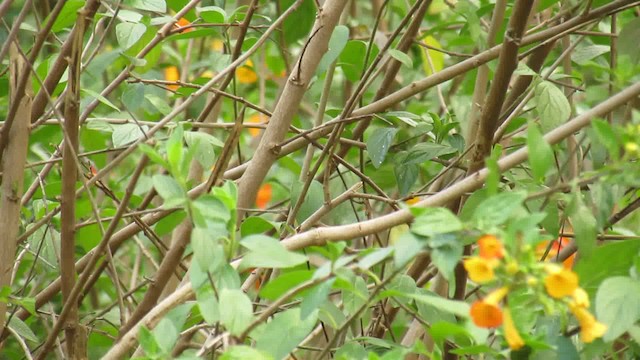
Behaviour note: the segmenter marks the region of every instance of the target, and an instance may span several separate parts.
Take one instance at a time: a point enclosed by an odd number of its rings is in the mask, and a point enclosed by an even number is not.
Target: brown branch
[[[22,194],[24,173],[23,168],[26,161],[28,145],[29,129],[28,120],[31,112],[32,94],[23,92],[17,92],[19,79],[23,77],[28,71],[25,61],[18,53],[16,45],[11,45],[10,76],[11,102],[18,103],[16,114],[18,120],[10,130],[5,156],[2,165],[3,169],[2,188],[0,200],[0,251],[0,289],[6,286],[11,286],[11,273],[15,258],[16,240],[20,225],[20,216],[21,206],[19,201]],[[7,304],[0,300],[0,329],[4,329]],[[28,85],[27,89],[32,88]]]

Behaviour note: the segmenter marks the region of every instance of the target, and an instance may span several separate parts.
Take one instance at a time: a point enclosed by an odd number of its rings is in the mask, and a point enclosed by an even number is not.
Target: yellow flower
[[[505,268],[506,272],[510,275],[513,275],[519,272],[519,266],[517,262],[515,261],[510,261],[506,266]]]
[[[504,323],[503,325],[505,338],[510,348],[514,350],[518,350],[524,346],[524,341],[520,335],[514,323],[508,308],[505,308],[503,312]]]
[[[488,259],[500,259],[504,257],[504,248],[501,241],[497,237],[493,235],[484,235],[479,238],[477,242],[479,247],[479,254],[481,258]]]
[[[585,309],[590,307],[590,303],[588,295],[585,290],[579,287],[577,288],[576,288],[572,294],[573,301],[571,302],[574,306],[581,307],[585,308]]]
[[[580,325],[580,337],[583,342],[587,343],[591,342],[597,338],[602,337],[605,333],[607,329],[606,325],[603,324],[597,321],[591,313],[585,308],[574,304],[570,304],[569,308],[574,315],[578,321]]]
[[[494,269],[497,265],[497,261],[487,260],[483,259],[479,257],[472,257],[465,259],[463,263],[464,267],[468,273],[469,278],[473,281],[480,284],[488,282],[495,278]]]
[[[178,68],[175,66],[169,66],[164,69],[164,73],[165,79],[166,81],[175,82],[179,81],[180,77]],[[172,84],[167,86],[170,89],[176,91],[179,87],[180,86],[176,84]]]
[[[624,146],[625,150],[629,153],[637,153],[639,149],[639,145],[635,143],[631,142],[627,142]]]
[[[241,66],[236,69],[236,75],[238,82],[244,84],[248,84],[255,83],[258,79],[256,72],[253,69],[253,63],[249,59],[245,65]]]
[[[545,287],[548,294],[554,298],[559,299],[572,294],[578,287],[578,276],[573,271],[565,269],[554,264],[548,264],[544,266],[548,274],[544,280]]]
[[[411,197],[405,201],[406,203],[407,204],[411,206],[417,203],[421,200],[419,197]]]
[[[248,118],[246,122],[248,123],[257,124],[263,124],[267,123],[269,119],[266,115],[262,114],[254,114]],[[262,130],[259,128],[251,127],[248,129],[251,136],[254,137],[258,136]]]
[[[503,321],[503,314],[499,304],[509,291],[508,287],[503,287],[495,290],[486,297],[473,303],[470,310],[470,314],[473,321],[477,326],[487,328],[492,328],[500,326]]]

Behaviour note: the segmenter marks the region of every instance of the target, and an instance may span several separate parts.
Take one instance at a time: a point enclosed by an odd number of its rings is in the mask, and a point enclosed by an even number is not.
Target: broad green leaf
[[[614,159],[617,159],[619,156],[620,145],[619,144],[618,137],[609,123],[603,120],[599,119],[593,119],[591,123],[593,129],[597,137],[598,141],[604,145]]]
[[[191,237],[191,243],[195,259],[202,270],[214,271],[225,259],[224,250],[215,237],[217,234],[213,233],[211,229],[207,229],[196,227],[192,230]]]
[[[540,117],[540,122],[543,132],[546,133],[561,125],[568,119],[571,113],[571,107],[564,93],[552,83],[547,81],[542,81],[536,86],[535,95],[537,103],[537,110]]]
[[[444,341],[447,339],[454,339],[456,344],[462,347],[466,347],[472,345],[472,336],[466,328],[455,323],[441,322],[437,322],[432,324],[431,328],[428,330],[438,347],[442,349],[444,346]],[[515,358],[511,357],[509,358],[513,359]]]
[[[248,359],[257,360],[274,360],[273,357],[263,352],[246,345],[237,345],[229,347],[220,357],[219,360],[244,360]]]
[[[166,10],[166,5],[165,0],[131,0],[130,5],[131,6],[138,9],[151,11],[156,12],[165,13],[167,9]]]
[[[129,49],[141,39],[147,29],[145,25],[141,23],[129,23],[126,22],[116,25],[116,37],[120,46],[125,50]]]
[[[416,127],[419,123],[416,121],[421,121],[421,116],[412,113],[407,111],[390,111],[383,114],[384,119],[396,119],[412,127]]]
[[[537,126],[532,122],[529,126],[527,134],[527,143],[529,154],[529,162],[535,179],[539,182],[544,182],[546,173],[554,163],[553,151],[551,147],[543,138]]]
[[[462,257],[463,253],[463,245],[455,235],[451,234],[441,234],[429,240],[428,243],[431,249],[430,253],[432,262],[438,269],[445,279],[449,281],[453,280],[455,267]]]
[[[176,126],[173,130],[169,138],[166,143],[166,147],[167,159],[169,163],[171,172],[175,176],[180,176],[181,163],[183,158],[183,151],[184,153],[183,145],[184,131],[182,126]]]
[[[183,199],[185,196],[184,190],[181,187],[172,177],[165,175],[158,174],[153,176],[152,180],[155,188],[159,195],[166,201],[178,198]]]
[[[578,47],[573,51],[571,55],[571,59],[575,62],[580,65],[585,65],[591,60],[603,54],[610,52],[610,47],[603,45],[588,45],[586,46]]]
[[[444,54],[440,51],[420,47],[420,54],[422,59],[423,67],[424,71],[427,76],[431,75],[440,71],[444,68]],[[443,47],[432,35],[428,35],[422,39],[423,43],[433,48],[440,49]]]
[[[415,164],[406,164],[401,162],[396,164],[394,168],[394,172],[396,179],[399,191],[401,196],[404,196],[408,193],[418,177],[419,171],[419,166]]]
[[[450,146],[446,145],[428,142],[424,142],[426,143],[421,143],[413,147],[408,153],[404,163],[409,164],[420,164],[440,156],[455,153],[456,149]]]
[[[329,67],[338,57],[346,46],[349,36],[349,28],[344,25],[338,25],[334,30],[330,39],[327,52],[323,56],[318,64],[317,73],[321,74],[325,72]]]
[[[335,278],[332,278],[317,285],[306,294],[303,299],[300,306],[300,316],[303,321],[310,315],[314,313],[322,303],[326,301],[329,294],[332,288]]]
[[[308,36],[315,20],[316,14],[315,4],[313,0],[304,0],[300,6],[287,18],[286,18],[282,27],[282,31],[284,38],[285,44],[293,44],[298,40]],[[293,0],[280,0],[279,9],[283,11],[289,8],[295,1]]]
[[[581,286],[592,296],[594,296],[598,287],[602,281],[611,276],[627,276],[633,264],[634,259],[640,250],[640,241],[634,240],[627,240],[625,241],[609,242],[601,246],[596,247],[591,257],[581,259],[576,263],[575,270],[579,277]],[[607,259],[607,266],[602,265],[603,259]]]
[[[367,50],[367,45],[365,42],[358,40],[349,40],[338,58],[338,62],[348,80],[354,82],[359,81],[362,74],[365,63]],[[378,52],[377,47],[374,47],[370,53],[369,59],[374,59]]]
[[[143,17],[143,15],[138,12],[129,10],[121,9],[120,10],[117,15],[117,18],[122,21],[127,22],[136,23],[141,21]],[[154,24],[153,20],[152,19],[152,24],[156,25],[158,24]]]
[[[252,235],[243,239],[240,244],[250,250],[244,255],[239,268],[244,269],[254,267],[279,268],[286,268],[301,264],[307,261],[307,256],[289,251],[277,240],[271,237],[264,235]]]
[[[241,226],[241,236],[246,237],[250,235],[264,233],[271,230],[274,230],[275,228],[274,224],[263,218],[258,216],[253,216],[246,218],[243,222]]]
[[[222,289],[220,292],[220,300],[219,298],[220,309],[224,310],[220,312],[220,321],[230,333],[237,336],[241,334],[251,322],[253,319],[253,307],[251,301],[243,291],[235,289]]]
[[[517,68],[514,72],[515,75],[528,76],[536,76],[538,75],[535,71],[528,67],[525,63],[519,62]]]
[[[108,106],[114,110],[120,113],[120,109],[111,102],[105,97],[98,93],[92,90],[85,88],[81,88],[81,92],[85,93],[94,99],[96,99],[101,103]]]
[[[571,339],[563,335],[556,338],[556,346],[557,350],[556,351],[558,360],[579,360],[580,358],[579,354],[574,344]]]
[[[409,232],[406,232],[401,236],[393,246],[394,248],[394,261],[396,267],[403,267],[407,263],[413,259],[422,249],[425,245],[423,243],[419,242],[415,235]]]
[[[593,252],[596,247],[597,229],[597,222],[592,212],[582,201],[579,194],[577,194],[573,210],[570,217],[574,230],[576,244],[580,253],[583,258],[588,258]]]
[[[116,124],[112,125],[113,129],[112,136],[112,142],[114,147],[121,147],[131,143],[145,136],[143,130],[144,129],[146,132],[146,126],[142,129],[137,124],[129,123],[124,124]]]
[[[202,19],[208,23],[216,24],[220,23],[224,23],[226,19],[226,12],[222,8],[215,6],[209,6],[203,7],[198,9],[199,14]]]
[[[413,68],[413,61],[410,56],[403,52],[395,49],[389,49],[387,51],[389,55],[401,63],[405,66],[409,68]]]
[[[629,277],[618,276],[611,277],[602,282],[596,294],[595,303],[597,319],[606,325],[608,329],[603,338],[607,342],[615,339],[630,329],[640,318],[640,281]]]
[[[439,234],[458,231],[462,229],[462,224],[458,218],[449,210],[445,208],[427,208],[423,209],[420,209],[420,215],[416,217],[412,226],[412,231],[418,235],[427,236],[431,236]]]
[[[76,21],[78,14],[79,9],[85,4],[85,0],[67,0],[64,4],[59,14],[56,18],[52,27],[52,32],[58,32],[73,25]],[[49,22],[49,17],[48,15],[43,23]]]
[[[390,256],[393,252],[393,248],[388,247],[386,248],[379,248],[368,254],[358,261],[358,267],[362,269],[366,270],[379,263]]]
[[[294,350],[299,343],[306,338],[316,324],[317,318],[317,312],[313,312],[313,314],[304,318],[301,317],[301,312],[299,308],[293,308],[277,314],[273,318],[266,326],[259,336],[255,338],[255,345],[256,349],[269,354],[276,359],[285,359],[289,353]]]
[[[153,330],[152,332],[158,346],[166,353],[170,353],[179,337],[182,328],[193,305],[192,303],[188,303],[179,305],[170,311],[158,324]]]
[[[419,294],[406,294],[402,295],[415,300],[434,307],[439,310],[445,312],[464,318],[469,318],[470,305],[462,301],[451,300],[439,296],[435,296]]]
[[[130,112],[134,112],[141,108],[144,102],[145,88],[144,84],[137,83],[132,84],[127,84],[125,90],[122,94],[121,99],[122,102]]]
[[[26,323],[17,316],[12,316],[9,321],[8,327],[10,328],[22,337],[27,340],[31,342],[37,343],[40,341],[33,331],[29,327]]]
[[[201,314],[203,318],[207,323],[211,325],[215,325],[220,319],[220,309],[218,301],[212,287],[209,283],[206,283],[201,286],[195,290],[196,299]]]
[[[636,18],[626,24],[620,33],[618,39],[618,50],[622,56],[629,56],[633,64],[637,64],[640,59],[640,51],[638,51],[638,40],[640,37],[640,18]]]
[[[312,278],[313,271],[309,270],[298,270],[284,273],[272,280],[271,280],[264,285],[260,291],[260,296],[265,299],[270,300],[274,300],[281,296],[290,289]]]
[[[138,148],[154,162],[163,166],[164,167],[168,167],[168,164],[160,154],[152,147],[146,144],[142,143],[143,144],[139,144]]]
[[[311,183],[309,188],[296,216],[296,222],[301,223],[313,214],[317,210],[324,205],[324,193],[322,184],[314,180]],[[292,207],[296,204],[302,191],[303,183],[298,181],[294,181],[291,190],[291,201]]]
[[[138,338],[140,345],[144,351],[147,356],[153,356],[159,354],[161,354],[161,350],[152,332],[144,325],[139,328]]]
[[[503,224],[507,219],[513,215],[516,210],[522,206],[522,203],[526,196],[526,193],[522,192],[504,192],[499,194],[489,197],[480,203],[475,210],[473,218],[477,223],[486,226],[491,226]]]
[[[397,128],[376,128],[373,132],[369,137],[367,141],[367,150],[370,157],[375,168],[379,168],[384,160],[397,132]]]
[[[353,314],[359,310],[361,306],[365,304],[368,298],[369,294],[366,283],[361,277],[355,277],[355,281],[351,289],[346,289],[342,291],[342,298],[344,306],[345,311],[350,314]]]

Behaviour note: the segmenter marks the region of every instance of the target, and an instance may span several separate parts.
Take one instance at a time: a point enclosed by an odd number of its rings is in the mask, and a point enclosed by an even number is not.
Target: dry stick
[[[60,264],[60,274],[62,281],[62,294],[64,302],[69,303],[69,295],[76,281],[75,262],[75,224],[76,184],[79,172],[75,156],[79,149],[80,73],[82,46],[84,31],[83,20],[79,17],[76,24],[73,36],[70,56],[66,60],[69,64],[69,80],[64,103],[65,130],[67,134],[62,156],[61,225]],[[81,347],[84,335],[79,323],[77,303],[70,303],[70,310],[64,325],[66,341],[66,356],[72,359],[81,359],[87,356],[87,349]]]
[[[17,121],[10,131],[9,142],[5,150],[6,156],[2,165],[3,169],[2,188],[0,199],[0,250],[0,288],[10,286],[12,269],[16,250],[16,238],[19,232],[21,207],[19,201],[22,194],[24,173],[23,168],[26,161],[28,145],[29,129],[28,121],[31,111],[32,93],[17,92],[19,79],[29,71],[23,58],[19,56],[16,46],[12,45],[11,51],[10,70],[11,103],[18,102],[16,117]],[[4,329],[7,303],[0,300],[0,329]],[[32,88],[29,82],[27,89]]]
[[[297,250],[310,246],[322,246],[331,241],[339,241],[372,234],[412,221],[413,216],[407,208],[377,218],[347,225],[318,228],[296,235],[282,241],[283,245],[289,250]],[[545,135],[543,140],[552,145],[558,143],[575,132],[589,125],[593,118],[600,117],[619,107],[640,94],[640,82],[632,85],[586,112],[576,117]],[[124,355],[135,342],[140,326],[153,327],[170,309],[192,297],[194,293],[190,283],[187,283],[157,305],[108,352],[103,359],[117,359]],[[419,202],[413,206],[428,207],[434,207],[441,206],[459,198],[463,194],[474,191],[482,186],[489,172],[488,168],[484,168],[468,176],[463,180],[440,192]],[[502,173],[520,164],[528,159],[528,148],[523,148],[502,158],[497,165]],[[236,266],[240,263],[238,259],[231,264]]]
[[[239,184],[237,205],[239,209],[250,207],[255,201],[257,190],[271,167],[279,156],[279,150],[277,144],[283,141],[293,118],[296,114],[310,80],[315,75],[315,71],[322,56],[327,50],[329,40],[347,2],[340,0],[327,0],[317,16],[316,21],[310,33],[313,34],[308,41],[286,83],[281,96],[250,164],[240,180]],[[238,221],[242,220],[244,212],[239,210]]]
[[[49,349],[54,343],[57,337],[57,333],[61,330],[66,318],[72,310],[76,307],[82,291],[90,277],[92,268],[96,265],[98,261],[108,249],[109,241],[117,228],[120,220],[125,212],[140,177],[148,162],[148,158],[144,155],[140,161],[125,190],[124,196],[117,209],[113,219],[104,234],[99,244],[85,256],[88,260],[81,275],[71,290],[56,323],[51,331],[41,350],[41,355],[46,355]]]

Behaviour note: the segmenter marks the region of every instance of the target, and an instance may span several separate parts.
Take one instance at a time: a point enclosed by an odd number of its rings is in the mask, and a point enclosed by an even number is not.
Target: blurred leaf
[[[637,64],[640,59],[640,53],[638,50],[638,40],[640,37],[640,18],[636,18],[627,23],[622,30],[619,35],[618,40],[618,50],[622,56],[629,56],[632,63]]]
[[[271,237],[264,235],[251,235],[241,240],[240,244],[250,250],[244,255],[239,268],[244,269],[254,267],[279,268],[285,268],[294,266],[303,263],[307,261],[307,256],[289,251],[277,240]]]
[[[421,47],[421,51],[420,54],[422,59],[424,72],[427,76],[431,75],[440,71],[444,68],[444,54],[443,52],[431,49],[428,49]],[[433,48],[441,49],[442,45],[437,41],[437,39],[430,35],[426,35],[422,40],[424,44]]]
[[[144,351],[147,356],[152,356],[160,354],[161,350],[152,332],[144,325],[142,325],[139,330],[138,338],[140,345]]]
[[[529,153],[529,160],[534,177],[538,182],[544,182],[546,173],[554,163],[553,151],[551,147],[543,138],[536,124],[532,123],[529,126],[527,134],[527,145]]]
[[[171,310],[167,314],[155,327],[152,332],[159,347],[166,353],[170,353],[179,337],[182,328],[193,305],[192,303],[188,303],[179,305]]]
[[[324,205],[324,190],[320,182],[313,180],[311,183],[309,188],[296,216],[296,220],[298,224],[302,223],[305,220],[321,207]],[[294,181],[291,190],[291,204],[292,208],[298,200],[302,191],[303,183],[298,181]]]
[[[338,25],[334,30],[330,39],[327,52],[323,56],[318,64],[317,73],[321,74],[325,72],[329,67],[338,57],[341,53],[345,47],[348,41],[349,35],[349,28],[344,25]]]
[[[579,65],[583,65],[587,63],[591,60],[603,54],[610,52],[609,46],[601,45],[589,45],[585,46],[577,47],[571,54],[571,59]]]
[[[40,341],[33,331],[29,327],[26,323],[17,316],[11,316],[9,322],[8,327],[14,331],[19,335],[30,342],[37,343]],[[34,311],[32,314],[36,313]],[[34,306],[35,309],[35,303]]]
[[[367,150],[370,157],[375,168],[379,168],[384,160],[397,132],[397,128],[376,128],[373,132],[369,137],[367,141]]]
[[[611,125],[607,122],[603,120],[599,119],[593,119],[591,122],[592,127],[597,137],[598,141],[604,145],[614,159],[618,159],[620,150],[620,145],[617,137]]]
[[[126,85],[126,90],[122,93],[121,100],[126,107],[130,112],[134,112],[143,106],[145,91],[145,86],[140,83],[134,83]]]
[[[575,270],[579,277],[581,286],[593,297],[600,283],[608,277],[615,276],[627,276],[633,264],[634,259],[640,250],[640,241],[634,240],[628,240],[624,241],[610,242],[596,248],[591,257],[581,259],[576,263]],[[607,265],[603,266],[602,259],[607,259]]]
[[[399,50],[393,49],[388,49],[387,51],[389,55],[401,63],[405,66],[409,68],[413,68],[413,60],[405,53]]]
[[[145,25],[141,23],[133,23],[123,22],[116,25],[116,37],[120,46],[125,50],[129,49],[141,39],[147,29]]]
[[[92,90],[86,88],[82,88],[81,91],[82,92],[87,94],[94,99],[96,99],[101,103],[108,106],[114,110],[118,112],[121,110],[106,98],[100,94]]]
[[[314,313],[322,303],[326,301],[329,294],[332,288],[335,278],[332,278],[317,285],[306,294],[303,299],[300,306],[300,316],[301,320],[305,320],[308,316]]]
[[[290,16],[286,18],[282,26],[282,31],[285,43],[290,44],[309,35],[316,17],[316,8],[313,0],[304,0],[300,6]],[[280,0],[279,8],[282,12],[292,6],[295,1],[296,0]]]
[[[311,279],[313,274],[312,270],[298,270],[283,273],[275,279],[271,280],[264,285],[260,291],[260,296],[265,299],[270,300],[275,300],[284,294],[284,293],[302,283]]]
[[[257,216],[253,216],[246,218],[243,222],[241,226],[241,236],[246,237],[250,235],[264,233],[270,230],[274,230],[275,229],[274,225],[265,219],[261,217]]]
[[[456,149],[450,146],[434,143],[429,142],[426,142],[415,145],[409,152],[403,163],[410,164],[420,164],[440,156],[455,153]]]
[[[267,354],[263,352],[246,345],[236,345],[230,347],[220,356],[220,360],[244,360],[248,359],[257,360],[273,360],[274,358]]]
[[[629,277],[617,276],[615,277],[610,277],[603,281],[596,294],[595,303],[597,319],[609,328],[602,339],[607,342],[614,340],[629,330],[640,318],[640,285],[640,281]]]
[[[403,162],[397,163],[394,168],[394,172],[400,194],[400,196],[404,196],[409,193],[411,188],[417,179],[419,174],[419,166],[415,164],[407,164]]]
[[[251,301],[243,291],[234,289],[222,289],[220,292],[220,298],[219,300],[220,308],[225,310],[220,312],[220,321],[232,335],[240,335],[253,320],[253,307]]]
[[[208,23],[217,24],[226,22],[226,12],[221,8],[217,6],[205,6],[207,7],[202,7],[198,9],[200,17]]]
[[[73,25],[76,21],[78,14],[79,9],[85,4],[85,0],[67,0],[64,4],[59,14],[55,19],[52,29],[53,32],[58,32],[64,29]],[[43,24],[49,21],[49,16],[43,21]]]
[[[462,229],[462,224],[458,218],[449,210],[445,208],[424,208],[418,210],[420,214],[415,219],[411,228],[414,233],[424,236],[431,236],[439,234],[458,231]]]
[[[573,227],[575,235],[575,241],[582,257],[587,258],[592,255],[593,252],[596,247],[597,229],[597,222],[591,210],[582,202],[580,193],[575,195],[575,202],[570,217]]]
[[[113,129],[112,136],[112,142],[114,147],[121,147],[129,144],[145,136],[143,130],[136,124],[128,123],[123,124],[116,124],[112,125]]]
[[[479,203],[474,213],[473,220],[485,226],[491,226],[503,224],[504,222],[514,214],[515,210],[521,207],[526,195],[524,192],[505,192],[489,197]]]
[[[541,81],[536,87],[535,92],[535,96],[537,103],[537,110],[540,117],[540,122],[543,132],[546,133],[561,125],[567,120],[568,120],[571,113],[571,107],[563,92],[552,83],[547,81]]]
[[[305,318],[301,317],[301,312],[299,308],[293,308],[276,314],[270,322],[266,324],[266,328],[255,339],[255,346],[257,350],[263,351],[271,355],[276,359],[282,359],[286,358],[288,354],[294,350],[298,344],[306,338],[316,324],[317,318],[317,312],[313,312],[313,316],[309,316]]]
[[[167,9],[166,10],[166,5],[165,0],[130,0],[130,6],[138,9],[151,11],[156,12],[165,13]]]
[[[171,177],[166,175],[162,175],[158,174],[153,176],[152,180],[155,188],[158,193],[165,201],[177,199],[184,199],[185,195],[184,191],[178,183]]]

